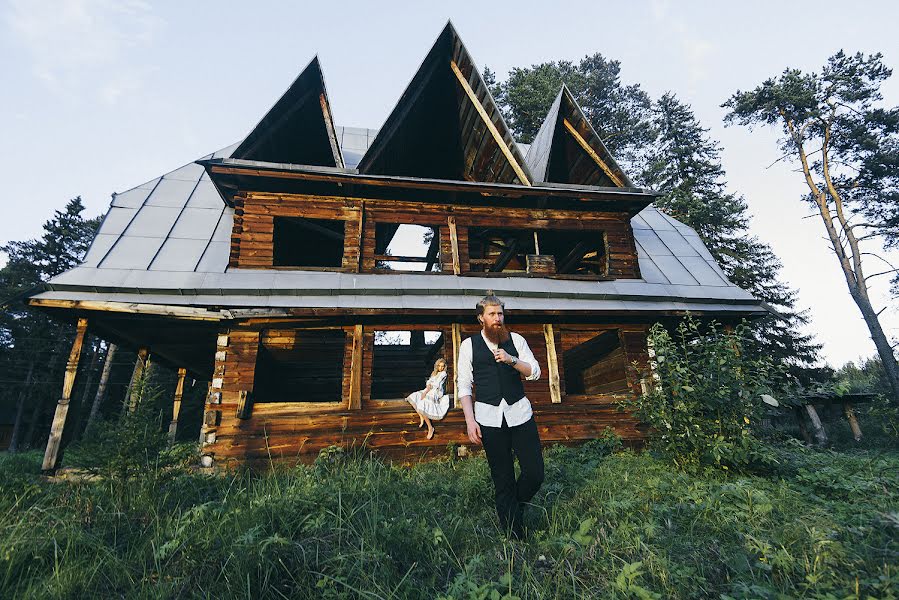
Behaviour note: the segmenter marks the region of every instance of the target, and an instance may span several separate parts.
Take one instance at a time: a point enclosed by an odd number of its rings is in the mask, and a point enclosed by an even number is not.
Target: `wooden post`
[[[129,412],[134,412],[136,409],[143,391],[143,380],[144,373],[148,366],[149,360],[149,351],[147,347],[143,347],[138,350],[137,356],[129,385],[127,404]]]
[[[361,409],[361,392],[362,372],[363,350],[363,325],[355,325],[353,333],[350,379],[350,387],[348,405],[348,410],[357,410]]]
[[[822,423],[813,404],[809,403],[805,405],[805,409],[809,417],[815,437],[816,443],[820,446],[825,446],[828,441],[827,435]]]
[[[182,402],[186,372],[186,368],[179,368],[177,372],[177,379],[173,402],[173,414],[168,433],[169,443],[170,446],[174,444],[177,430],[178,419]]]
[[[849,422],[852,433],[855,441],[860,442],[862,438],[862,433],[851,403],[845,402],[843,405],[844,414]]]
[[[548,375],[551,398],[552,403],[561,403],[561,390],[558,363],[554,337],[554,330],[552,324],[544,324],[543,328],[547,352],[547,359]]]
[[[461,324],[457,323],[453,323],[451,327],[452,331],[453,357],[453,373],[454,377],[453,384],[454,408],[461,408],[461,404],[458,392],[458,368],[459,354],[461,342]]]
[[[459,254],[459,246],[456,226],[455,217],[450,215],[448,218],[448,227],[452,251],[452,257],[453,271],[454,275],[461,275],[461,266]]]
[[[42,470],[46,473],[51,473],[56,470],[58,455],[60,451],[63,433],[65,426],[72,392],[75,380],[82,347],[87,327],[87,319],[79,318],[77,322],[76,333],[66,367],[62,393],[57,405],[53,420],[42,466]]]

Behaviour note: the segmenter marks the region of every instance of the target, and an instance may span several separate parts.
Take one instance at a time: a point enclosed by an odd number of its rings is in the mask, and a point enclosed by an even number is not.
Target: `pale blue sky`
[[[488,66],[502,78],[509,68],[555,59],[577,59],[597,51],[621,61],[624,81],[639,84],[654,97],[671,90],[690,105],[721,144],[731,190],[745,195],[753,215],[753,232],[771,244],[784,263],[783,277],[799,290],[801,306],[811,309],[812,327],[832,365],[875,352],[823,236],[821,226],[798,200],[804,185],[786,162],[778,163],[774,132],[722,127],[722,104],[735,90],[751,88],[788,66],[814,70],[837,50],[882,52],[888,65],[899,68],[899,6],[894,2],[568,2],[456,2],[452,3],[386,2],[301,3],[297,2],[145,2],[134,0],[8,0],[0,4],[0,69],[4,93],[0,94],[0,143],[7,218],[0,222],[0,242],[38,236],[43,221],[69,198],[81,194],[91,216],[105,211],[112,191],[123,191],[242,138],[316,53],[321,59],[336,122],[345,125],[379,128],[447,19],[451,18],[479,67]],[[882,315],[890,336],[899,338],[899,314],[893,305]],[[899,74],[884,89],[888,105],[899,105]],[[886,277],[874,294],[884,303]]]

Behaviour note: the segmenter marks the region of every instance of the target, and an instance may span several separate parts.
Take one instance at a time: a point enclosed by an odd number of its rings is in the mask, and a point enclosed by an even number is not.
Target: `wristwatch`
[[[516,363],[517,365],[518,360],[515,356],[511,356],[512,361],[510,364],[510,366],[515,367]]]

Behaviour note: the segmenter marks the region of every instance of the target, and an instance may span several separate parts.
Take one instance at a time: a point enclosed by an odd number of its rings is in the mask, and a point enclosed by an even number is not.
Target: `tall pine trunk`
[[[72,440],[77,442],[81,437],[81,424],[90,393],[90,392],[97,369],[97,364],[100,358],[100,340],[96,339],[87,366],[87,377],[81,398],[79,402],[73,418],[72,429]]]
[[[106,390],[114,358],[117,348],[116,344],[110,343],[107,350],[101,375],[97,390],[88,418],[85,428],[85,434],[89,433],[96,422]]]
[[[29,367],[23,386],[19,393],[14,424],[8,451],[13,453],[18,451],[23,423],[24,409],[25,404],[28,397],[35,365],[35,360],[32,360]]]

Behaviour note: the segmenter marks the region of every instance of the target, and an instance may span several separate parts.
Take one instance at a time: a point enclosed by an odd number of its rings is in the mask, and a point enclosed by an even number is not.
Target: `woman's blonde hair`
[[[443,363],[446,368],[447,365],[448,367],[447,362],[444,358],[441,357],[436,360],[434,364],[434,367],[432,372],[431,377],[436,376],[439,372],[437,368],[438,364]]]

